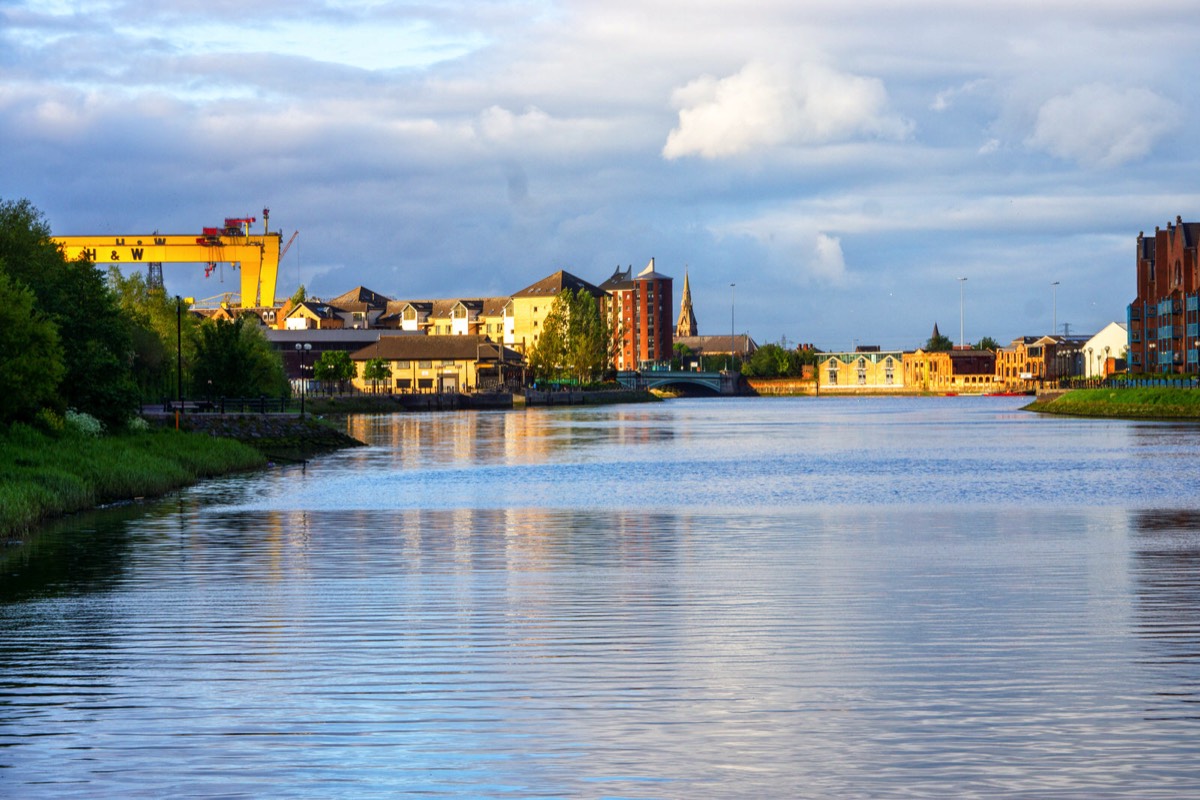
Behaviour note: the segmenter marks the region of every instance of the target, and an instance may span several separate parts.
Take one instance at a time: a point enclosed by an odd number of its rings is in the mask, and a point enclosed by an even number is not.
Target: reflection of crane
[[[210,267],[218,263],[241,264],[241,298],[243,306],[274,306],[279,264],[281,234],[265,231],[261,234],[250,234],[250,224],[256,220],[252,217],[226,218],[223,228],[203,228],[201,237],[194,235],[59,236],[51,237],[69,260],[84,258],[98,265],[106,263],[115,265],[147,262],[204,264]],[[265,229],[270,210],[263,209]]]

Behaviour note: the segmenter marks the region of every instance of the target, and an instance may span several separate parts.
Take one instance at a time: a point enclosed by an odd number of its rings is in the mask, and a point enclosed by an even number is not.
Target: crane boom
[[[83,258],[97,264],[137,264],[145,262],[214,264],[219,263],[240,264],[242,306],[275,306],[281,233],[249,234],[247,220],[225,220],[239,224],[222,228],[204,228],[202,235],[188,235],[60,236],[51,237],[68,260]]]
[[[291,236],[280,252],[279,257],[279,261],[282,261],[283,259],[295,240],[298,236],[299,231],[297,229]]]

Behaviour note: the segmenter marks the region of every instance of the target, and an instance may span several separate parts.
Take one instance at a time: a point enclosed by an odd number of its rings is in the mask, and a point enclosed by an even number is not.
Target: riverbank
[[[1076,389],[1052,396],[1041,397],[1024,408],[1034,412],[1088,417],[1134,419],[1179,420],[1200,420],[1200,390],[1163,387],[1139,387],[1135,388],[1120,388]]]
[[[68,433],[50,434],[22,425],[15,425],[0,434],[0,537],[23,533],[45,520],[111,503],[161,495],[204,478],[263,467],[268,458],[257,449],[235,440],[165,429],[96,437]]]
[[[179,431],[166,424],[144,431],[102,436],[88,436],[68,431],[50,433],[19,424],[0,432],[0,538],[24,533],[45,520],[113,503],[159,496],[210,477],[262,468],[272,461],[299,461],[320,453],[363,444],[320,421],[287,415],[211,415],[186,415]]]

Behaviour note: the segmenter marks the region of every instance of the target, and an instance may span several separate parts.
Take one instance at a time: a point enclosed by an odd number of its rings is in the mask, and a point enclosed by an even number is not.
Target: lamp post
[[[735,328],[735,312],[736,290],[736,284],[731,282],[731,328],[730,351],[730,371],[732,371],[732,360],[734,352]]]
[[[305,369],[305,356],[311,351],[312,347],[311,343],[296,343],[295,348],[298,354],[300,363],[299,373],[300,375],[300,398],[301,402],[300,407],[300,416],[302,420],[305,415],[306,384],[304,375]]]
[[[181,336],[182,298],[177,295],[175,297],[177,309],[177,379],[176,430],[179,426],[179,416],[182,405],[182,359]]]
[[[1052,328],[1051,335],[1057,335],[1056,297],[1057,293],[1057,287],[1060,282],[1054,280],[1051,284],[1052,288]]]
[[[963,292],[963,288],[967,277],[960,277],[958,280],[960,284],[960,334],[959,345],[961,349],[965,345],[964,328],[964,315]]]

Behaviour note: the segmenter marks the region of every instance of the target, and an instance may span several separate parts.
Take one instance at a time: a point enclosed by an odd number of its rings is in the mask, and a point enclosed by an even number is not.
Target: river
[[[0,797],[582,797],[589,798],[1184,797],[1200,793],[1200,425],[1043,417],[1018,410],[1025,398],[681,399],[649,405],[352,417],[346,430],[371,446],[252,474],[210,481],[161,501],[72,518],[5,550],[0,588]]]

